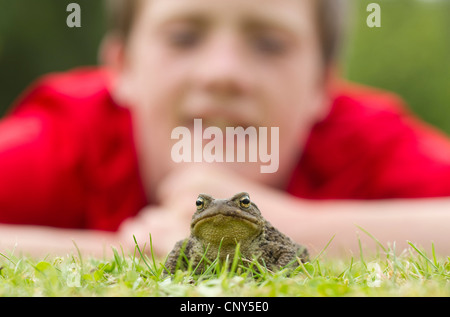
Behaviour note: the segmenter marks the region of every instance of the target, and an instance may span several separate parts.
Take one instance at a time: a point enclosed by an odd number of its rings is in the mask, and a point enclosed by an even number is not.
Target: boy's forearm
[[[267,194],[261,203],[261,209],[270,221],[295,240],[310,246],[312,253],[320,252],[334,235],[333,241],[328,249],[328,253],[335,255],[350,254],[348,253],[359,254],[359,241],[366,252],[375,251],[377,243],[364,230],[374,237],[386,247],[395,243],[397,253],[408,246],[408,240],[429,250],[433,241],[437,252],[442,255],[450,255],[450,199],[445,198],[435,199],[414,199],[370,201],[307,201],[296,198],[271,199]]]
[[[439,199],[393,200],[385,201],[308,201],[292,197],[281,192],[265,190],[254,194],[254,200],[260,208],[264,216],[276,227],[298,242],[306,245],[314,255],[321,251],[333,236],[335,237],[326,252],[331,255],[359,254],[359,240],[367,253],[376,250],[376,242],[363,231],[367,231],[385,246],[395,241],[397,253],[407,246],[408,240],[429,250],[433,241],[439,255],[450,255],[450,199],[443,198]],[[14,250],[15,255],[28,255],[36,257],[56,255],[76,254],[80,250],[84,256],[108,257],[112,255],[112,246],[127,248],[119,234],[99,231],[74,230],[39,227],[0,225],[0,252],[7,255]]]
[[[118,236],[114,233],[98,231],[78,230],[63,229],[44,227],[21,226],[9,225],[0,225],[0,253],[8,254],[14,251],[14,255],[22,255],[34,257],[52,256],[63,256],[69,254],[77,254],[78,250],[85,256],[107,257],[113,254],[111,246],[120,247]]]

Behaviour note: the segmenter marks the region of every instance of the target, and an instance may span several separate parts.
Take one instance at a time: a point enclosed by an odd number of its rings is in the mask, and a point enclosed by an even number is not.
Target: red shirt
[[[129,110],[115,105],[107,88],[107,73],[99,69],[85,68],[61,74],[47,75],[28,90],[8,115],[0,121],[0,223],[42,225],[69,228],[116,230],[124,219],[136,215],[147,203],[139,173]],[[392,94],[354,85],[349,85],[340,89],[334,101],[330,114],[313,128],[302,157],[292,174],[287,191],[295,196],[314,199],[372,199],[450,196],[450,142],[440,133],[415,119],[405,111],[401,101]]]

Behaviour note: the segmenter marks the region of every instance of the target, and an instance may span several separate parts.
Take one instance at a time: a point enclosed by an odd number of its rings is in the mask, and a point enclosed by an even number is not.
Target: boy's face
[[[235,163],[226,165],[254,180],[276,186],[282,186],[299,156],[311,126],[326,109],[325,75],[315,18],[314,8],[311,0],[145,0],[126,45],[124,57],[120,67],[118,84],[115,90],[115,96],[132,107],[138,147],[143,173],[148,173],[151,183],[157,182],[176,165],[171,159],[171,147],[176,141],[170,139],[173,128],[181,126],[191,128],[195,118],[203,119],[203,129],[209,126],[226,127],[271,127],[279,127],[279,171],[274,174],[260,174],[260,163]]]

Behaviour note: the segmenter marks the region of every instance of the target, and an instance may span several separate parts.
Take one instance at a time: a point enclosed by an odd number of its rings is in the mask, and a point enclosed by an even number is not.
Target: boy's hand
[[[120,239],[127,249],[132,250],[135,246],[133,236],[135,236],[139,247],[143,250],[145,244],[145,252],[150,254],[150,233],[152,240],[152,249],[156,256],[165,257],[171,250],[176,242],[189,236],[189,228],[190,218],[182,217],[180,213],[166,207],[159,207],[151,206],[143,209],[136,217],[126,220],[119,229]]]
[[[229,168],[227,169],[217,165],[207,164],[197,164],[186,167],[176,169],[166,177],[157,190],[157,199],[160,204],[164,206],[173,206],[178,207],[183,206],[188,208],[190,216],[194,213],[197,196],[202,193],[210,195],[216,198],[227,198],[232,196],[238,192],[245,191],[252,193],[259,190],[262,186],[238,174]]]
[[[176,170],[166,177],[159,187],[157,192],[158,206],[151,206],[142,210],[137,217],[125,221],[120,229],[122,239],[129,247],[134,247],[133,235],[135,235],[141,249],[147,243],[146,251],[149,252],[149,235],[151,232],[154,252],[158,255],[166,256],[171,250],[177,241],[184,239],[189,236],[191,219],[195,211],[195,202],[199,193],[206,193],[218,198],[225,198],[230,197],[240,191],[247,191],[252,192],[258,185],[225,169],[214,166],[197,165]]]

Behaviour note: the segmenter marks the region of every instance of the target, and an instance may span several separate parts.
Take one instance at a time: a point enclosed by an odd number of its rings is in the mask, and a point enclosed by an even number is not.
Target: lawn
[[[0,296],[23,297],[100,296],[165,297],[169,296],[184,297],[260,297],[361,296],[450,296],[450,257],[444,258],[436,257],[433,246],[428,254],[410,242],[410,247],[400,252],[393,247],[380,246],[378,254],[370,257],[361,253],[357,256],[344,259],[329,258],[326,253],[326,248],[307,263],[298,265],[294,270],[269,271],[256,261],[244,266],[242,260],[235,261],[229,265],[213,262],[207,271],[199,275],[179,271],[173,275],[166,274],[161,260],[143,254],[145,246],[141,248],[137,246],[134,254],[125,254],[120,250],[113,249],[115,255],[110,259],[85,258],[79,253],[60,257],[36,259],[15,256],[14,252],[0,253]]]
[[[163,260],[141,255],[138,246],[134,254],[126,254],[117,249],[113,258],[92,258],[76,253],[60,257],[31,258],[19,255],[13,250],[0,250],[0,296],[251,296],[450,296],[450,258],[436,256],[431,245],[427,251],[411,244],[408,250],[396,250],[395,246],[379,246],[379,253],[375,255],[365,254],[364,250],[352,257],[336,259],[328,256],[326,250],[308,263],[299,266],[293,271],[269,272],[256,264],[245,269],[236,262],[231,271],[216,263],[204,274],[196,276],[189,272],[179,272],[172,276],[164,275]],[[450,89],[448,89],[450,45],[449,37],[450,23],[449,15],[450,1],[377,0],[382,7],[382,27],[377,29],[368,28],[366,24],[368,0],[354,0],[355,8],[354,25],[342,58],[343,77],[354,81],[396,92],[404,98],[411,110],[421,118],[450,134]],[[43,0],[39,1],[23,0],[10,1],[0,0],[0,87],[0,117],[19,94],[36,78],[51,71],[62,71],[76,66],[96,64],[98,45],[105,29],[101,1],[79,0],[83,8],[83,28],[76,30],[59,27],[65,23],[67,1]]]

